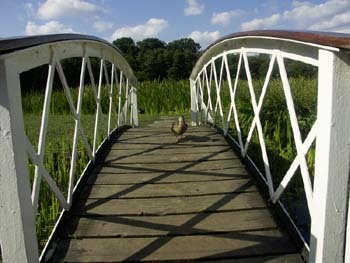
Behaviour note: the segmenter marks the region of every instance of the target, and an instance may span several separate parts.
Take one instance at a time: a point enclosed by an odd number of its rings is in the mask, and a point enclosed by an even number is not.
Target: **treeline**
[[[122,52],[133,69],[137,78],[141,81],[146,80],[152,80],[175,79],[175,80],[188,79],[192,70],[192,69],[200,55],[200,45],[190,38],[184,38],[167,43],[156,38],[148,38],[135,43],[133,39],[125,37],[113,41],[113,44]]]
[[[137,42],[130,38],[119,38],[112,43],[121,51],[133,70],[139,81],[152,80],[162,80],[166,79],[175,80],[188,80],[192,70],[196,62],[202,53],[200,45],[190,38],[183,38],[167,43],[156,38],[150,38]],[[26,91],[35,90],[43,90],[46,84],[48,65],[43,66],[30,70],[21,74],[21,78],[22,90]],[[248,56],[250,72],[254,79],[265,78],[271,56],[262,54],[251,54]],[[317,72],[317,68],[300,62],[285,59],[285,63],[287,71],[289,77],[302,77],[306,78],[315,77]],[[81,63],[81,58],[69,58],[61,61],[66,77],[68,83],[70,87],[77,87],[79,84],[79,79]],[[230,54],[228,57],[228,63],[232,77],[235,77],[238,65],[239,55]],[[95,79],[98,80],[99,68],[99,59],[95,58],[90,58]],[[54,88],[58,88],[62,86],[57,74],[55,74],[54,83]],[[275,62],[272,78],[279,77],[279,72]],[[222,61],[219,58],[216,62],[217,75],[219,74]],[[242,65],[239,78],[246,79],[246,74]],[[90,79],[86,77],[86,83]]]
[[[133,69],[137,77],[140,81],[147,80],[155,80],[172,79],[179,80],[188,79],[195,64],[202,52],[200,45],[190,38],[185,38],[166,43],[156,38],[149,38],[135,43],[132,38],[119,38],[112,43],[120,49]],[[265,54],[249,54],[248,58],[250,71],[253,78],[265,78],[270,62],[270,56]],[[289,77],[305,77],[307,78],[314,77],[317,71],[315,67],[296,61],[286,59],[285,64],[287,71]],[[237,70],[239,55],[232,54],[228,56],[228,62],[231,74],[235,75]],[[279,72],[276,63],[271,77],[279,77]],[[242,65],[240,79],[247,79]],[[217,72],[220,72],[221,61],[217,60],[216,64]]]

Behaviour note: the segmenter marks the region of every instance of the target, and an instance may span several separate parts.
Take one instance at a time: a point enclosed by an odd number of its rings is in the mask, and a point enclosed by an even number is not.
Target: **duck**
[[[186,131],[188,127],[187,122],[186,124],[185,119],[183,115],[179,116],[179,117],[177,122],[173,122],[171,128],[171,130],[176,137],[177,141],[180,141],[182,138],[182,136]]]

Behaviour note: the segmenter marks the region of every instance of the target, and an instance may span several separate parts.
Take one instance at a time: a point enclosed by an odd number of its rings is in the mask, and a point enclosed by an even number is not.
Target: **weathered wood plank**
[[[146,238],[92,238],[72,239],[67,242],[63,242],[59,245],[55,260],[61,260],[63,255],[65,261],[82,262],[107,262],[130,261],[137,261],[144,260],[148,261],[163,260],[192,260],[202,258],[210,259],[227,257],[260,256],[271,254],[292,253],[296,251],[288,237],[277,230],[268,230],[264,231],[234,232],[226,234],[181,236],[144,237]],[[69,248],[67,253],[64,251]]]
[[[133,132],[128,132],[122,135],[118,140],[120,142],[129,140],[140,141],[146,141],[150,140],[153,141],[159,139],[169,138],[172,139],[175,137],[170,130],[161,130],[155,131],[141,130],[144,131],[140,133],[136,132],[132,133]],[[219,134],[214,130],[209,130],[197,131],[189,129],[183,136],[183,140],[180,142],[184,142],[198,139],[198,143],[206,140],[211,141],[225,141],[225,139]]]
[[[138,173],[125,173],[121,174],[115,173],[95,173],[90,176],[86,184],[128,184],[147,183],[147,181],[151,181],[155,183],[163,183],[186,182],[197,182],[212,181],[227,180],[238,179],[251,178],[247,172],[244,168],[234,168],[236,169],[231,169],[230,173],[225,174],[213,172],[199,172],[197,173],[193,171],[191,172],[182,171],[178,173],[174,173],[170,176],[164,177],[159,180],[159,178],[163,173],[158,172]]]
[[[217,194],[241,192],[251,192],[258,191],[257,187],[253,183],[252,179],[246,179],[228,180],[223,183],[222,181],[202,182],[178,182],[170,184],[153,184],[150,182],[158,182],[156,177],[148,181],[151,183],[147,184],[113,185],[94,185],[91,190],[84,191],[82,195],[92,199],[107,198],[142,198],[151,197],[149,198],[158,197],[181,196],[193,196],[200,195]],[[161,174],[158,178],[163,178]],[[247,187],[245,186],[251,184]]]
[[[77,201],[76,205],[72,209],[71,213],[75,215],[86,215],[90,214],[103,215],[155,215],[178,214],[205,212],[228,211],[234,210],[262,208],[267,206],[261,196],[256,192],[252,192],[250,193],[246,193],[219,195],[198,196],[186,197],[177,197],[159,198],[155,199],[151,198],[125,199],[90,199]]]
[[[225,145],[219,146],[215,145],[215,146],[200,147],[196,146],[189,147],[182,145],[176,146],[169,147],[171,146],[152,146],[152,147],[137,149],[139,148],[133,148],[133,149],[125,147],[123,149],[118,147],[115,145],[109,148],[106,152],[106,154],[111,154],[115,156],[127,156],[135,154],[142,155],[173,155],[174,153],[181,154],[187,154],[191,153],[202,154],[206,154],[227,151],[232,152],[232,156],[237,156],[231,149],[229,146]]]
[[[176,173],[184,171],[193,171],[197,172],[204,171],[208,172],[210,171],[215,172],[215,171],[220,173],[224,170],[229,170],[228,173],[232,173],[231,169],[240,168],[246,167],[238,160],[234,159],[227,162],[223,160],[219,160],[196,162],[183,162],[167,163],[166,161],[162,162],[146,163],[106,163],[100,164],[96,166],[96,171],[104,173],[117,173],[140,172],[172,172]]]
[[[189,148],[196,149],[208,147],[216,147],[220,146],[223,147],[227,147],[227,144],[223,142],[221,143],[205,143],[198,145],[199,144],[195,142],[187,143],[188,144],[180,143],[175,143],[171,141],[169,143],[149,142],[133,142],[129,141],[131,142],[123,142],[117,143],[111,146],[112,149],[138,149],[147,150],[151,148],[157,148],[155,147],[167,149],[178,148]]]
[[[207,263],[263,263],[261,262],[268,263],[303,263],[304,261],[301,256],[297,253],[293,253],[293,254],[280,255],[264,256],[242,258],[226,259],[211,261],[204,261]],[[201,262],[203,261],[199,261],[197,262]]]
[[[97,237],[126,237],[149,236],[172,235],[188,235],[221,232],[256,230],[270,228],[276,228],[277,226],[267,209],[255,209],[251,210],[247,210],[217,213],[184,214],[180,215],[150,216],[118,216],[78,217],[74,217],[71,224],[67,227],[68,234],[76,238]]]
[[[173,169],[176,167],[162,167],[161,164],[158,164],[158,167],[154,164],[147,168],[140,165],[136,166],[131,164],[103,164],[105,165],[98,164],[93,172],[96,173],[103,173],[124,174],[147,173],[159,173],[166,174],[169,176],[177,173],[190,174],[190,173],[208,175],[206,174],[221,175],[235,174],[237,172],[239,173],[246,167],[241,164],[233,165],[225,167],[211,167],[207,165],[206,169],[202,168],[201,170],[195,168],[199,166],[197,166],[187,169]]]
[[[178,153],[176,150],[168,151],[165,157],[164,152],[157,150],[144,153],[141,152],[128,155],[122,155],[117,151],[112,151],[102,160],[99,162],[126,163],[148,163],[165,161],[166,162],[189,162],[209,160],[211,161],[216,160],[220,160],[231,161],[239,159],[237,156],[233,155],[232,150],[225,150],[222,152],[220,151],[215,154],[211,153],[199,153],[195,152],[187,151],[187,153],[182,152]]]

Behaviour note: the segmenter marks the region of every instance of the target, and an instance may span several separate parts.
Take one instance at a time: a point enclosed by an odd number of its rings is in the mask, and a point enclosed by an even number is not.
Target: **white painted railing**
[[[209,122],[222,128],[225,135],[232,137],[229,133],[229,123],[233,121],[238,137],[235,141],[240,150],[242,157],[251,162],[247,152],[254,130],[257,130],[264,167],[260,174],[267,186],[269,198],[275,204],[280,205],[295,228],[309,253],[309,262],[350,262],[350,227],[349,190],[350,130],[350,35],[278,31],[254,31],[234,34],[223,38],[207,48],[195,66],[190,77],[191,95],[192,126]],[[274,164],[269,161],[269,157],[266,147],[260,113],[263,107],[272,73],[273,67],[277,67],[288,111],[297,154],[283,178],[280,182],[274,182],[274,177],[270,170]],[[294,60],[308,64],[318,68],[317,117],[305,139],[302,139],[285,64],[286,59]],[[310,245],[305,241],[280,201],[281,197],[292,180],[298,168],[300,169],[308,207],[311,219]],[[236,92],[240,82],[239,73],[244,68],[254,114],[249,132],[243,136],[238,116]],[[260,97],[256,97],[254,86],[249,66],[249,54],[267,54],[270,61]],[[305,155],[315,141],[316,146],[314,180],[313,186],[310,176]],[[224,76],[230,96],[230,106],[226,108],[222,106],[222,89],[224,89]],[[236,72],[230,72],[228,57],[231,53],[239,56]],[[274,183],[278,185],[275,190]]]
[[[37,239],[35,232],[35,218],[38,202],[41,181],[44,179],[58,199],[61,207],[67,210],[71,207],[73,193],[78,183],[73,181],[77,158],[77,142],[80,134],[91,163],[94,162],[98,147],[97,143],[98,129],[101,119],[101,88],[103,84],[103,76],[109,88],[109,106],[107,132],[108,138],[114,129],[126,124],[138,126],[138,117],[136,88],[137,81],[130,67],[119,51],[114,46],[103,40],[94,37],[70,34],[64,35],[40,36],[15,39],[0,40],[0,188],[0,234],[2,257],[5,262],[39,262]],[[44,166],[45,148],[47,133],[51,97],[55,72],[57,72],[62,85],[71,111],[75,121],[67,199],[57,186],[54,180]],[[31,144],[24,131],[23,116],[21,98],[20,75],[23,72],[48,63],[48,73],[39,139],[37,149]],[[86,133],[80,121],[83,98],[85,75],[89,76],[94,95],[96,106],[96,112],[93,141],[92,145],[89,144]],[[77,105],[74,104],[64,71],[61,64],[61,60],[75,57],[82,58],[79,89]],[[100,66],[98,83],[96,86],[90,60],[92,57],[100,59]],[[35,174],[32,191],[30,187],[28,169],[28,157],[35,166]],[[112,111],[114,107],[117,111],[117,127],[112,127]],[[111,71],[107,70],[106,62],[111,64]],[[113,100],[118,97],[118,101]]]

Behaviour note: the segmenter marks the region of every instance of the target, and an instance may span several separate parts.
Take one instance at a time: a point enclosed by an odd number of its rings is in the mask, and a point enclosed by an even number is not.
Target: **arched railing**
[[[94,37],[82,35],[67,34],[65,35],[55,35],[5,39],[0,40],[0,150],[0,234],[2,257],[5,262],[38,262],[39,258],[37,240],[35,232],[35,216],[37,212],[40,186],[43,178],[47,183],[64,210],[68,210],[72,206],[73,194],[79,181],[75,182],[74,176],[77,160],[77,141],[81,138],[90,161],[87,167],[93,163],[99,150],[98,139],[98,130],[101,123],[102,110],[101,90],[103,85],[108,88],[108,119],[105,142],[115,129],[127,124],[138,126],[137,98],[136,91],[137,81],[132,70],[117,48],[105,41]],[[70,160],[70,166],[67,193],[63,194],[44,165],[45,150],[50,112],[50,105],[55,74],[57,73],[60,84],[63,88],[71,113],[74,119],[74,132]],[[20,74],[24,72],[46,64],[48,69],[39,137],[36,149],[25,134],[21,98],[21,87]],[[92,89],[95,107],[95,118],[92,144],[87,138],[86,131],[81,123],[82,102],[84,103],[84,91],[88,88]],[[69,58],[79,58],[81,62],[77,102],[74,102],[61,61]],[[91,63],[92,57],[99,63],[98,83],[95,83],[94,74]],[[28,159],[34,164],[35,169],[31,191],[28,169]],[[117,121],[112,119],[112,111],[116,112]],[[88,82],[85,77],[90,77]],[[112,123],[117,123],[115,128]]]
[[[190,77],[192,125],[211,123],[222,128],[224,134],[234,141],[243,158],[257,170],[267,189],[268,197],[272,203],[280,206],[297,232],[306,249],[310,251],[309,256],[311,262],[350,262],[349,186],[350,128],[350,35],[309,32],[269,31],[253,31],[234,34],[224,37],[207,48],[196,64]],[[279,88],[284,99],[290,126],[290,131],[295,154],[287,170],[279,180],[271,171],[275,163],[271,162],[271,153],[267,150],[266,133],[269,124],[262,122],[262,115],[272,82],[276,80],[280,82]],[[311,128],[302,134],[294,101],[293,91],[285,61],[295,61],[311,66],[315,72],[316,84],[315,119],[307,125]],[[286,189],[296,178],[299,174],[302,179],[302,189],[306,196],[307,206],[311,219],[310,243],[306,241],[293,220],[280,200],[285,194]],[[265,73],[262,77],[259,92],[252,74],[250,61],[262,53],[267,60]],[[244,88],[251,107],[252,116],[243,120],[239,110],[240,98],[237,93]],[[248,153],[255,132],[256,132],[257,150],[261,154],[260,171]],[[310,166],[306,156],[311,149],[315,149],[315,160]],[[248,128],[242,129],[243,121]],[[228,102],[225,107],[223,102],[225,98]]]

